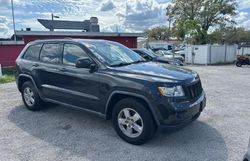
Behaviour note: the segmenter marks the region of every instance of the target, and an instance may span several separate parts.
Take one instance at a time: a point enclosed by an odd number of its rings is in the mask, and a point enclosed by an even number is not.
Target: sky
[[[26,29],[28,26],[32,31],[39,30],[47,31],[41,24],[37,22],[37,18],[47,19],[51,19],[51,15],[52,11],[61,20],[73,20],[82,21],[94,16],[98,17],[101,31],[106,32],[111,32],[115,31],[124,32],[142,32],[146,29],[158,26],[164,26],[168,25],[165,14],[165,9],[171,0],[13,0],[14,4],[15,18],[16,30]],[[9,38],[13,33],[13,25],[11,7],[11,0],[0,0],[0,38]],[[240,26],[250,29],[250,0],[237,0],[237,15],[233,18],[238,24]]]

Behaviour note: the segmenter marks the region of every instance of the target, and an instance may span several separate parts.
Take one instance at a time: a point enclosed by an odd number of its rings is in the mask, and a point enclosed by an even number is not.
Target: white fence
[[[0,79],[2,76],[2,72],[1,63],[0,66]]]
[[[236,60],[237,49],[237,45],[229,45],[231,46],[223,45],[193,45],[191,46],[186,46],[185,51],[185,60],[187,63],[198,64],[213,64],[226,63],[230,63]]]
[[[241,55],[250,54],[250,47],[241,47],[238,51],[238,53],[236,54]]]

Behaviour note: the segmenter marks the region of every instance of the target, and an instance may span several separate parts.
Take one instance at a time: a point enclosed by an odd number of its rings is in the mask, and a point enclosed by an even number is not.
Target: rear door
[[[47,43],[44,43],[41,50],[40,55],[40,62],[37,64],[35,76],[40,88],[43,96],[50,99],[57,100],[57,97],[61,95],[61,92],[57,90],[58,86],[59,86],[61,77],[59,69],[60,69],[60,65],[62,64],[62,43],[58,42],[51,42]]]

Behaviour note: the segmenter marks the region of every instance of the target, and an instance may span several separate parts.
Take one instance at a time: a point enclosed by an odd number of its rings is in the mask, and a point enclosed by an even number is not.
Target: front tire
[[[118,102],[115,106],[112,115],[112,119],[114,128],[119,136],[124,140],[129,143],[136,145],[140,145],[148,141],[154,134],[156,130],[156,127],[153,119],[149,110],[147,109],[146,104],[139,100],[131,98],[127,98]]]
[[[29,81],[25,82],[22,86],[22,98],[25,105],[28,109],[32,111],[36,111],[41,110],[44,104],[44,103],[41,99],[32,82]]]

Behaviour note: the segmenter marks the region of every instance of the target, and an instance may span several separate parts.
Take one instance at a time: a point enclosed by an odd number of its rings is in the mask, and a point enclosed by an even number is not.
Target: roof
[[[51,43],[63,42],[67,42],[74,41],[72,42],[77,42],[87,45],[85,44],[91,43],[89,44],[93,43],[97,43],[108,42],[115,43],[112,41],[101,39],[90,39],[78,38],[74,39],[70,38],[63,38],[59,39],[47,39],[35,40],[28,43],[31,45],[39,43],[46,43],[50,42]]]
[[[64,38],[50,39],[40,39],[32,41],[33,42],[63,42],[67,41],[68,43],[68,41],[81,42],[105,42],[110,40],[98,39],[93,39],[77,38],[66,38],[68,37]]]
[[[141,37],[145,36],[145,33],[125,33],[107,32],[84,32],[60,31],[16,31],[16,35],[21,36],[77,36],[94,37],[101,37],[105,36],[112,37]]]

